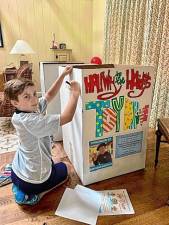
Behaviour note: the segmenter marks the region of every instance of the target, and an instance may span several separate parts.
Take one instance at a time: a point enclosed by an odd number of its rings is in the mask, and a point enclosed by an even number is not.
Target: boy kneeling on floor
[[[30,80],[18,79],[11,80],[6,83],[4,93],[5,93],[5,97],[9,99],[16,110],[12,118],[12,122],[16,130],[19,140],[19,144],[12,165],[11,177],[12,179],[13,185],[12,189],[15,197],[15,201],[19,204],[35,205],[41,198],[45,194],[55,187],[63,183],[67,180],[70,169],[70,163],[62,162],[54,164],[51,154],[51,143],[50,136],[61,128],[59,127],[71,121],[74,115],[80,93],[80,86],[78,82],[74,81],[70,82],[70,96],[66,107],[61,115],[56,114],[50,115],[49,114],[43,115],[49,102],[55,97],[59,90],[63,81],[64,77],[72,72],[72,67],[67,66],[59,77],[43,97],[38,100],[34,83]]]

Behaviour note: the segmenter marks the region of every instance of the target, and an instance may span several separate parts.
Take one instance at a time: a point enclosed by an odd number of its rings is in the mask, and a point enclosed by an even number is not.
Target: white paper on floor
[[[96,224],[100,206],[100,201],[99,203],[97,196],[96,198],[92,198],[92,202],[91,200],[91,196],[92,194],[93,195],[93,191],[92,190],[89,189],[88,191],[83,189],[88,189],[86,188],[78,190],[77,191],[69,188],[66,188],[66,189],[63,195],[60,203],[55,213],[55,215],[61,216],[67,218],[81,222],[89,224],[94,225]],[[92,193],[91,195],[91,190],[92,191]]]
[[[99,192],[95,191],[80,185],[77,185],[74,190],[69,188],[66,189],[63,195],[60,203],[55,213],[55,215],[61,216],[67,218],[81,222],[87,223],[88,224],[95,225],[97,221],[97,217],[100,215],[111,215],[130,214],[134,214],[134,210],[131,203],[128,195],[126,189],[114,190],[99,191]]]

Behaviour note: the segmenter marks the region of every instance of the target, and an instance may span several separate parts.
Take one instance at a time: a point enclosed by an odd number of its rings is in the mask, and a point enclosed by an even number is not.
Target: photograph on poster
[[[116,147],[115,158],[119,158],[130,155],[135,154],[141,152],[143,139],[143,131],[139,132],[137,132],[129,134],[121,135],[116,137]]]
[[[107,138],[106,138],[98,140],[90,141],[89,144],[89,156],[90,168],[90,172],[100,169],[112,166],[112,162],[113,146],[113,138],[111,137]]]

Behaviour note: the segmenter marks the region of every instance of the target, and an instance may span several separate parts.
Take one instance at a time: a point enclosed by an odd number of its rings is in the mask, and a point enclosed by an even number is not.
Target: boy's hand
[[[73,67],[71,66],[66,66],[62,74],[64,76],[65,76],[72,73],[72,71]]]
[[[81,94],[81,90],[80,85],[77,81],[72,80],[70,84],[70,91],[74,94],[79,96]]]

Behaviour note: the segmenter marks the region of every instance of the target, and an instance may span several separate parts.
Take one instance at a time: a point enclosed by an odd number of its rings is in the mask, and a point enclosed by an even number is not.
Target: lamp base
[[[29,61],[20,61],[20,66],[27,64],[28,64]]]

